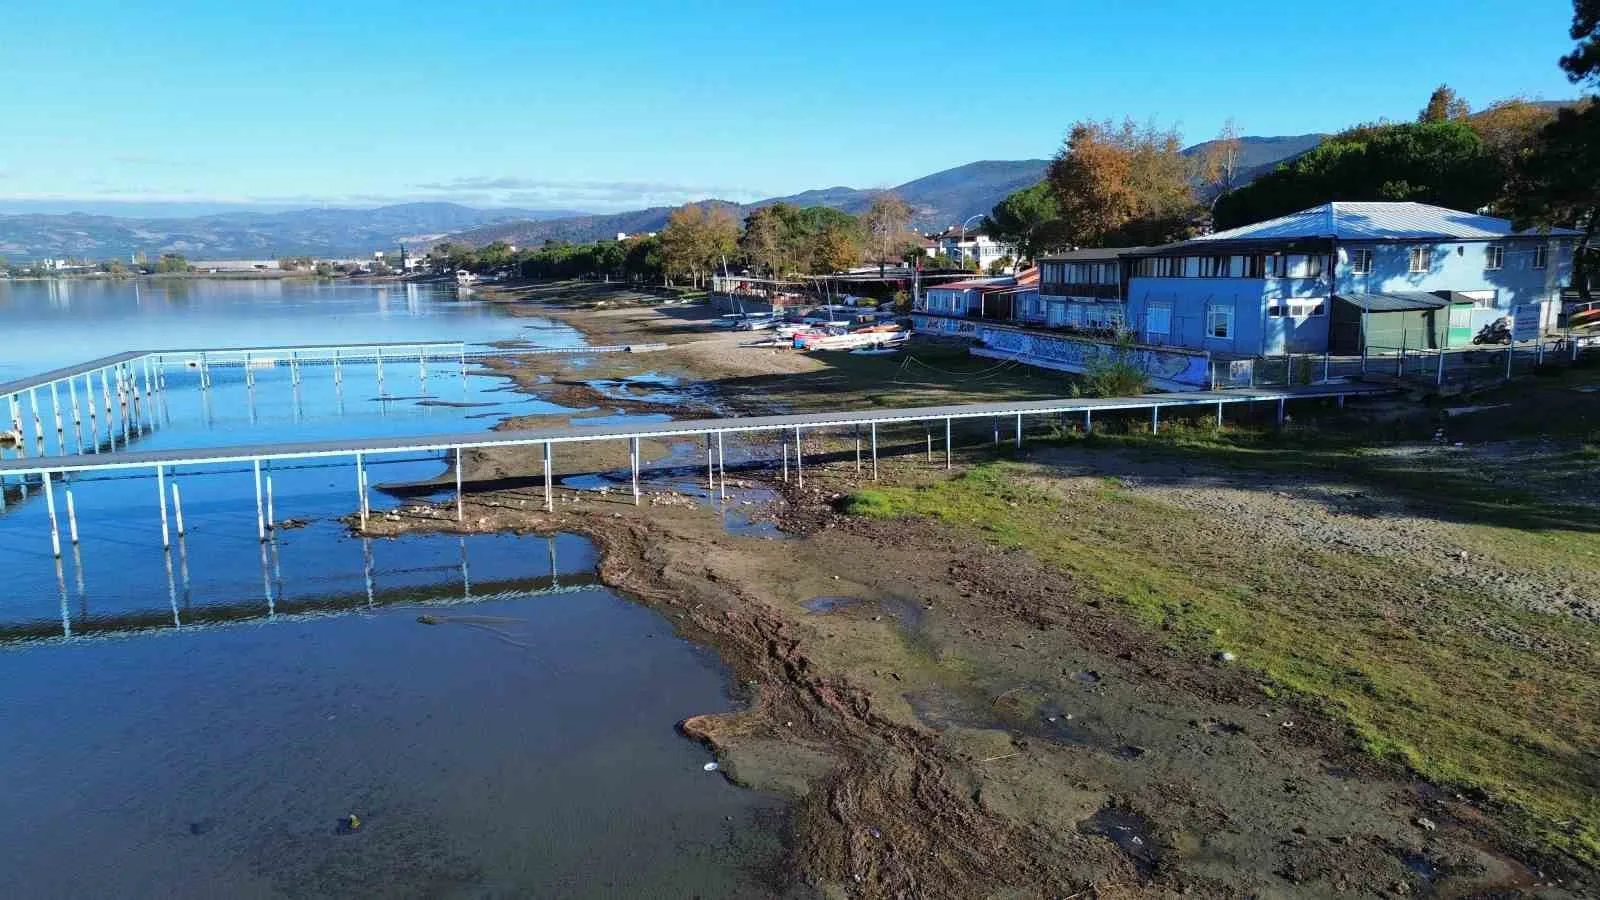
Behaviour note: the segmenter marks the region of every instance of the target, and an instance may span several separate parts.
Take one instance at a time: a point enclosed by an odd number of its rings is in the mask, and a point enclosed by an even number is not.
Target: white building
[[[960,229],[950,229],[934,237],[934,255],[943,254],[958,266],[965,267],[975,261],[980,269],[986,272],[990,265],[1003,258],[1009,258],[1015,263],[1016,249],[1014,245],[998,241],[985,234],[969,230],[963,233]]]

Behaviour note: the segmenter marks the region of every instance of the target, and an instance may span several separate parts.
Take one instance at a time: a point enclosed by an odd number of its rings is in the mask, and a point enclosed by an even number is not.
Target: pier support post
[[[261,466],[260,459],[252,460],[253,468],[258,530],[258,541],[266,542],[265,519]]]
[[[164,550],[170,549],[170,539],[166,495],[165,471],[163,465],[157,463],[156,471],[158,486],[158,494],[161,522],[162,545]]]
[[[546,512],[553,512],[552,456],[552,444],[548,441],[544,441],[543,464]]]
[[[720,499],[725,501],[727,497],[726,486],[726,475],[723,433],[719,431],[716,435],[717,465]]]
[[[803,449],[801,431],[799,427],[794,428],[795,444],[795,462],[797,482],[797,486],[803,488],[804,484],[803,463]]]
[[[76,518],[74,497],[70,486],[64,482],[63,486],[68,520],[70,542],[75,548],[79,542],[79,533]]]
[[[1277,424],[1280,426],[1284,424],[1286,416],[1286,398],[1279,397],[1277,407]]]
[[[1093,409],[1085,409],[1085,422],[1084,431],[1086,435],[1092,434],[1093,428]]]
[[[381,402],[384,394],[384,380],[382,351],[381,347],[375,349],[376,375],[379,398]]]
[[[716,487],[716,477],[711,433],[706,434],[705,444],[708,479],[708,500],[715,491]]]
[[[175,478],[171,488],[172,500],[177,534],[181,543],[186,535],[186,528],[182,508],[180,487]]]
[[[1021,413],[1016,414],[1015,429],[1015,446],[1021,449],[1023,441],[1023,417]]]
[[[78,454],[83,454],[81,423],[81,411],[75,385],[75,378],[68,377],[67,381],[70,406],[74,425],[75,449]]]
[[[113,449],[115,448],[116,428],[111,399],[108,374],[105,368],[99,369],[102,396],[107,424],[107,440]]]
[[[47,455],[43,428],[38,405],[37,388],[29,388],[29,400],[35,428],[37,455],[42,458]]]
[[[91,445],[94,453],[98,453],[100,448],[101,440],[98,424],[97,406],[93,390],[92,375],[85,374],[85,383],[84,401],[88,411],[90,422]]]
[[[1152,435],[1158,434],[1159,428],[1159,406],[1153,404],[1151,410],[1151,431]]]
[[[993,422],[993,442],[997,447],[1000,443],[1000,431],[999,420],[995,419]]]
[[[266,527],[269,534],[275,530],[275,520],[274,489],[272,476],[269,472],[265,477],[266,501]]]
[[[638,437],[630,438],[630,458],[633,499],[636,506],[640,504],[641,493],[640,488],[640,469],[641,463],[640,452],[640,442]]]
[[[358,505],[361,528],[365,531],[368,525],[369,512],[367,494],[367,479],[364,464],[364,455],[358,452],[355,456],[358,487]]]
[[[1218,400],[1215,421],[1215,429],[1219,432],[1223,426],[1223,414],[1224,406],[1223,401]]]
[[[455,487],[456,493],[457,519],[458,523],[464,521],[464,505],[463,484],[462,453],[459,447],[454,452]]]
[[[877,422],[872,422],[870,428],[871,459],[872,463],[872,477],[873,481],[878,481],[878,452],[877,429]]]
[[[861,472],[862,466],[862,449],[861,430],[858,422],[854,427],[855,461],[855,471],[858,476]]]
[[[945,418],[945,468],[948,472],[952,467],[953,459],[952,434],[952,422],[950,418]]]
[[[50,398],[57,439],[58,455],[67,455],[66,451],[65,436],[59,396],[58,383],[54,381],[49,384],[50,392]]]
[[[45,493],[53,557],[58,560],[61,558],[61,549],[58,524],[53,487],[53,473],[44,472],[42,478]]]

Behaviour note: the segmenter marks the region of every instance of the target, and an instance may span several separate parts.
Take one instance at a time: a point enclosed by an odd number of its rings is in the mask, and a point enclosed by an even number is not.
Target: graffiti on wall
[[[1031,331],[967,319],[936,316],[916,315],[913,319],[914,331],[925,333],[973,338],[988,349],[1016,356],[1022,363],[1032,362],[1074,371],[1085,371],[1099,360],[1123,351],[1109,342],[1080,337]],[[1211,387],[1209,355],[1202,352],[1141,346],[1127,351],[1135,362],[1155,380],[1202,388]]]

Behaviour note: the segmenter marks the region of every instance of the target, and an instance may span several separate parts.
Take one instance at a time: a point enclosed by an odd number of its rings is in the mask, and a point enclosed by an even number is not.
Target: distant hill
[[[479,246],[498,240],[525,246],[552,240],[580,242],[613,237],[618,233],[659,232],[673,208],[657,207],[604,215],[558,210],[479,209],[452,203],[408,203],[368,209],[316,208],[277,212],[225,212],[189,217],[132,217],[75,213],[0,215],[0,255],[20,263],[44,257],[68,257],[98,260],[144,252],[152,257],[165,252],[180,253],[192,259],[273,258],[291,255],[352,256],[405,243],[420,249],[446,239]],[[920,229],[939,229],[988,211],[1008,194],[1043,179],[1048,159],[976,162],[913,179],[892,189],[913,208],[913,224]],[[1313,148],[1324,136],[1242,137],[1243,182]],[[728,203],[741,218],[753,209],[779,202],[826,206],[857,214],[867,210],[876,191],[837,185],[743,205]],[[1198,154],[1211,144],[1207,142],[1185,149],[1184,154]]]
[[[1239,183],[1243,184],[1271,171],[1279,164],[1295,159],[1317,146],[1327,135],[1318,133],[1290,136],[1251,136],[1241,137],[1239,162],[1240,174]],[[1182,151],[1185,156],[1196,157],[1215,145],[1217,141],[1207,141],[1186,148]]]
[[[890,188],[913,207],[913,226],[929,231],[958,223],[975,214],[986,213],[1009,193],[1042,180],[1050,161],[1035,159],[1014,161],[979,161],[929,175]],[[656,207],[623,213],[500,223],[473,228],[448,236],[447,240],[478,246],[497,241],[526,246],[550,240],[580,242],[611,238],[617,234],[659,231],[666,223],[672,207]],[[1242,184],[1311,149],[1325,136],[1317,134],[1290,136],[1241,138]],[[837,186],[762,200],[743,206],[709,198],[701,202],[727,203],[741,218],[752,210],[781,201],[801,206],[821,205],[856,214],[866,211],[877,191]],[[1206,142],[1184,149],[1186,156],[1200,153],[1213,142]]]
[[[890,188],[913,208],[913,225],[924,229],[943,228],[978,213],[987,213],[1003,196],[1041,180],[1049,161],[1041,160],[982,161],[939,172]],[[480,246],[497,240],[520,245],[538,244],[548,240],[582,242],[614,237],[618,233],[656,232],[663,228],[673,207],[657,207],[618,214],[496,224],[471,229],[449,236],[448,240]],[[728,203],[741,218],[752,210],[780,202],[803,206],[826,206],[857,214],[866,211],[877,191],[838,186],[761,200],[743,205]],[[703,202],[726,202],[709,198]]]
[[[369,209],[317,208],[278,212],[233,212],[182,218],[133,218],[75,213],[0,215],[0,255],[18,263],[45,257],[66,257],[91,259],[124,258],[141,251],[153,257],[163,253],[180,253],[192,259],[275,258],[289,255],[352,256],[404,243],[425,245],[448,233],[495,222],[563,218],[575,214],[571,210],[478,209],[457,204],[428,202],[400,204]]]

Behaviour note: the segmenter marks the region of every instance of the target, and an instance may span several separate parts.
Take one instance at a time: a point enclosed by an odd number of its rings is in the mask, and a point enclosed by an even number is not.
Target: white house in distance
[[[1016,259],[1016,249],[1014,245],[997,241],[985,234],[971,230],[963,232],[958,228],[951,228],[930,238],[933,243],[932,248],[924,247],[931,257],[943,253],[959,266],[966,267],[972,260],[985,272],[993,262],[1003,258]]]

